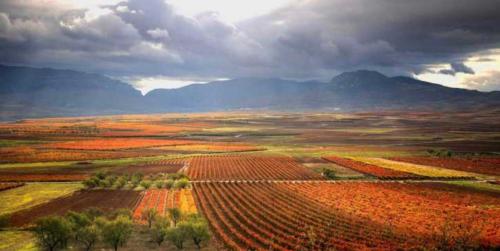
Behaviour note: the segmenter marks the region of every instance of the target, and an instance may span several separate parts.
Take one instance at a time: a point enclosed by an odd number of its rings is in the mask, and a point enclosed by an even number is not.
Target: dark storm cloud
[[[107,6],[107,12],[93,18],[84,10],[76,10],[29,1],[8,0],[0,2],[0,63],[71,68],[120,76],[150,75],[213,77],[272,76],[292,78],[327,78],[341,71],[365,68],[379,70],[389,74],[406,74],[426,72],[429,64],[451,64],[444,74],[466,73],[473,74],[472,70],[462,63],[469,55],[500,47],[500,16],[497,12],[500,7],[500,2],[496,0],[424,0],[420,1],[386,0],[322,0],[296,1],[285,7],[263,16],[257,17],[234,24],[225,23],[214,13],[204,13],[194,17],[188,17],[177,14],[169,4],[161,0],[142,1],[132,0]]]

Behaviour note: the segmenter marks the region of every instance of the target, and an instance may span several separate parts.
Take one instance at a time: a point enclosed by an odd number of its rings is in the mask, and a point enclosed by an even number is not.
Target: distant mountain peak
[[[332,79],[332,82],[344,81],[349,80],[353,81],[360,80],[384,80],[388,78],[388,77],[384,75],[377,71],[367,70],[358,70],[354,71],[346,72],[340,74],[336,76]]]

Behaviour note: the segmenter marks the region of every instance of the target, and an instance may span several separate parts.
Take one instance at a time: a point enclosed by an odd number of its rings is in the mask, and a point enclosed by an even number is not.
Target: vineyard
[[[500,222],[500,202],[496,194],[479,192],[441,183],[382,183],[359,182],[331,184],[322,183],[310,184],[281,184],[294,193],[315,200],[320,203],[327,206],[332,210],[336,210],[380,224],[390,224],[394,231],[409,236],[418,236],[425,241],[431,241],[447,223],[450,228],[449,233],[450,237],[461,238],[465,236],[473,238],[483,244],[494,246],[500,245],[500,233],[498,229]]]
[[[229,155],[225,156],[199,156],[193,157],[187,170],[187,175],[193,180],[282,180],[304,180],[323,179],[320,175],[305,168],[298,163],[293,158],[287,157],[273,157],[250,155]]]
[[[124,174],[131,174],[139,172],[140,173],[146,174],[169,173],[175,173],[180,171],[183,167],[189,163],[190,159],[188,158],[174,158],[172,159],[166,159],[154,161],[150,161],[146,163],[126,166],[119,167],[112,170],[113,173]]]
[[[54,143],[47,144],[45,147],[50,148],[62,149],[81,150],[105,150],[126,149],[137,148],[150,147],[170,145],[182,145],[193,144],[197,142],[186,140],[162,140],[158,139],[124,138],[99,138],[92,140],[86,140],[70,141]]]
[[[142,216],[143,212],[148,209],[155,209],[158,214],[164,217],[167,213],[167,209],[174,208],[179,208],[183,213],[188,214],[195,213],[197,212],[191,190],[187,189],[183,189],[179,190],[175,189],[151,189],[144,192],[144,194],[134,210],[133,215],[134,219],[140,222],[143,222]]]
[[[299,196],[291,190],[277,184],[261,183],[196,183],[194,189],[199,207],[209,221],[215,234],[229,247],[238,250],[303,250],[328,250],[333,248],[342,250],[351,249],[390,249],[400,246],[407,245],[401,243],[402,236],[388,235],[382,231],[384,225],[378,225],[368,221],[362,221],[347,214],[329,210],[324,206],[304,196]]]
[[[31,119],[0,123],[0,223],[6,219],[10,222],[0,233],[0,250],[19,250],[20,242],[35,250],[39,245],[32,230],[37,219],[51,215],[73,221],[70,211],[85,214],[99,224],[102,216],[109,223],[124,215],[132,227],[130,240],[118,250],[298,250],[302,251],[345,250],[497,250],[500,245],[500,181],[497,131],[500,116],[471,115],[480,127],[477,133],[467,124],[462,124],[463,114],[452,120],[453,115],[400,113],[391,111],[386,113],[334,114],[270,114],[236,113],[127,115],[71,118]],[[178,243],[175,235],[198,229],[204,240],[201,245],[190,237]],[[97,244],[90,250],[112,250],[101,232]],[[71,238],[69,249],[85,249],[75,238]],[[451,155],[430,155],[433,151]]]
[[[418,179],[425,177],[405,172],[383,168],[375,165],[362,162],[346,158],[339,157],[333,156],[324,157],[326,160],[344,167],[350,168],[356,171],[372,176],[376,177],[380,179]]]

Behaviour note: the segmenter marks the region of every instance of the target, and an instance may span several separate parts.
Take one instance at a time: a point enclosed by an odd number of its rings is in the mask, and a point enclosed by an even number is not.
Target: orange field
[[[225,156],[198,156],[193,158],[187,170],[187,175],[193,180],[282,180],[299,180],[322,179],[322,176],[303,167],[292,158],[288,157],[271,157],[251,155],[241,155],[237,156],[231,155]]]
[[[83,150],[102,150],[125,149],[138,148],[171,145],[180,145],[193,144],[197,141],[185,140],[163,140],[157,139],[135,138],[96,138],[98,139],[88,140],[72,141],[53,143],[44,145],[48,148],[66,149]]]
[[[240,250],[330,250],[334,248],[341,250],[390,249],[410,245],[401,243],[401,236],[395,235],[385,235],[382,226],[365,220],[357,219],[348,214],[340,212],[335,212],[306,196],[301,196],[285,186],[271,183],[195,183],[194,189],[199,207],[207,218],[215,235],[231,249]]]
[[[115,149],[105,150],[85,150],[87,151],[60,149],[48,149],[41,147],[36,147],[21,146],[17,147],[8,147],[0,148],[0,156],[2,156],[0,163],[25,162],[35,162],[58,161],[78,161],[83,160],[106,159],[111,159],[131,157],[136,157],[157,155],[158,151],[146,151],[143,149],[134,149],[130,150],[126,149],[123,151],[115,151]]]
[[[148,162],[144,164],[140,164],[124,166],[119,167],[112,170],[113,173],[126,173],[130,174],[139,172],[144,174],[167,173],[175,173],[181,170],[185,166],[189,164],[191,158],[174,158],[172,159],[166,159]]]
[[[447,234],[462,236],[472,235],[475,231],[479,232],[477,238],[481,243],[496,246],[500,245],[500,231],[498,231],[500,224],[500,200],[496,193],[488,193],[440,183],[381,183],[357,182],[355,183],[344,183],[328,184],[324,183],[308,184],[285,184],[279,185],[288,188],[295,194],[305,196],[323,204],[332,210],[336,210],[380,224],[387,224],[393,228],[393,232],[402,233],[408,236],[414,236],[424,240],[429,240],[448,223],[451,230]]]
[[[231,144],[223,142],[211,142],[209,143],[199,144],[181,145],[161,147],[158,149],[169,150],[192,151],[215,152],[239,152],[254,151],[263,150],[265,149],[254,146],[246,144]]]
[[[145,210],[152,208],[156,209],[157,213],[162,216],[167,216],[167,209],[172,208],[180,208],[184,214],[196,213],[196,209],[192,195],[191,191],[186,189],[179,190],[173,189],[150,189],[145,191],[142,198],[134,210],[133,215],[134,219],[143,223],[142,214]]]

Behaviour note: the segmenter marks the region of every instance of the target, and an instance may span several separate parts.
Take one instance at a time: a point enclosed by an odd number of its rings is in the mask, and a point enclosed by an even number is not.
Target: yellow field
[[[35,240],[33,236],[30,232],[26,231],[0,231],[0,250],[9,250],[26,251],[39,250],[36,246]]]
[[[197,213],[197,209],[195,204],[191,189],[182,189],[180,192],[179,208],[181,211],[182,212],[186,214],[192,214]]]
[[[351,157],[351,159],[386,168],[415,174],[424,176],[433,177],[472,177],[477,176],[477,174],[447,169],[435,167],[427,166],[395,161],[380,158],[358,157]]]
[[[3,214],[8,214],[31,207],[46,202],[55,198],[70,194],[82,188],[82,184],[78,183],[30,183],[21,187],[0,192],[0,212]]]

